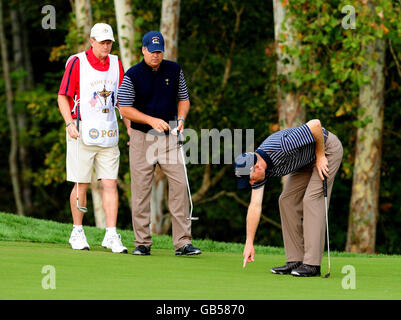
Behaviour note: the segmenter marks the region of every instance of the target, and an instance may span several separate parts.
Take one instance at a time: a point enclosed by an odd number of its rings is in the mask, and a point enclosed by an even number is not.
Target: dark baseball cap
[[[238,189],[242,189],[246,188],[250,186],[249,182],[250,178],[250,174],[253,170],[253,168],[257,161],[257,157],[255,153],[253,152],[248,152],[240,155],[236,157],[234,166],[235,170],[235,174],[237,179],[237,187]]]
[[[142,45],[147,48],[149,52],[153,52],[158,51],[164,52],[164,39],[161,33],[157,31],[150,31],[144,35],[142,41]]]

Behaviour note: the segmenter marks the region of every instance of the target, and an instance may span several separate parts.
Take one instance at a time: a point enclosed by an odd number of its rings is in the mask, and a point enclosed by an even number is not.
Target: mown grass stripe
[[[72,228],[71,224],[55,222],[56,221],[45,220],[29,217],[23,217],[8,213],[0,212],[0,241],[17,241],[47,243],[54,243],[67,244]],[[195,238],[193,242],[195,246],[201,247],[202,251],[215,252],[242,253],[244,245],[240,243],[221,242],[208,239],[197,239]],[[90,226],[84,226],[86,236],[90,244],[100,244],[104,236],[104,230]],[[170,235],[153,235],[153,247],[161,249],[174,249]],[[258,254],[275,254],[280,255],[284,254],[284,248],[278,247],[255,245],[255,252]],[[330,256],[337,257],[401,257],[394,255],[390,256],[382,254],[370,255],[355,253],[338,252],[332,251]],[[134,234],[132,230],[118,230],[126,247],[133,247],[134,238]]]

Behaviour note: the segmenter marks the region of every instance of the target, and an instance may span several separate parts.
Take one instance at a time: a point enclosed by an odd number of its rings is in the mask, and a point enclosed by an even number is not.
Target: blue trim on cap
[[[245,189],[251,186],[249,182],[250,178],[250,176],[248,175],[245,176],[237,177],[237,189]]]
[[[247,152],[249,153],[244,153],[236,157],[234,166],[235,170],[235,171],[239,170],[243,171],[244,174],[240,174],[236,172],[237,184],[237,188],[240,189],[244,189],[251,186],[249,182],[250,178],[250,169],[255,165],[257,161],[257,157],[255,153]]]
[[[146,46],[147,50],[152,53],[153,52],[157,51],[164,52],[164,45],[160,44],[148,44],[150,45]]]

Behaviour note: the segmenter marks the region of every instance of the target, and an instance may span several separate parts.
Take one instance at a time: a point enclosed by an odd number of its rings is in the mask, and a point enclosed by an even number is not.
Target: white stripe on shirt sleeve
[[[188,100],[189,98],[188,90],[187,88],[185,78],[182,69],[180,71],[179,79],[178,96],[178,100],[182,101],[183,100]]]
[[[124,76],[122,83],[118,91],[118,101],[120,106],[132,106],[135,100],[135,90],[131,80],[128,76]]]

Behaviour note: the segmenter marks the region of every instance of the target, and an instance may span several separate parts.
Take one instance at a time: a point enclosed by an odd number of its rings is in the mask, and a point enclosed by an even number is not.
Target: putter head
[[[77,206],[77,209],[82,212],[84,213],[88,213],[86,212],[88,211],[86,207]]]
[[[185,219],[189,220],[193,220],[191,221],[199,220],[199,217],[189,217]]]
[[[325,278],[329,278],[330,276],[330,272],[329,272],[323,277]]]

